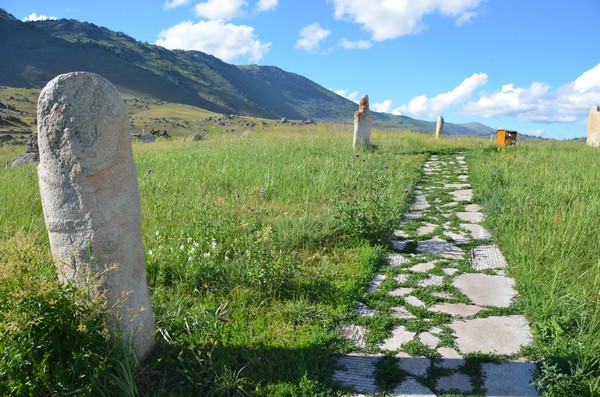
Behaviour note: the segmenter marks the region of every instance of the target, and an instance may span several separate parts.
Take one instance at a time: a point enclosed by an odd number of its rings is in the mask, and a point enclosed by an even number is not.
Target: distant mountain
[[[89,71],[102,75],[116,85],[122,93],[191,105],[224,114],[236,114],[266,118],[310,119],[338,123],[351,123],[358,104],[344,98],[300,75],[284,71],[274,66],[232,65],[199,51],[168,50],[162,47],[137,41],[127,35],[88,23],[63,19],[24,23],[0,8],[0,53],[4,54],[0,67],[0,85],[15,87],[42,87],[58,74],[74,71]],[[425,132],[434,132],[435,123],[382,113],[374,113],[374,125],[380,128],[398,127]],[[459,124],[445,123],[445,134],[488,134],[496,131],[479,123]]]

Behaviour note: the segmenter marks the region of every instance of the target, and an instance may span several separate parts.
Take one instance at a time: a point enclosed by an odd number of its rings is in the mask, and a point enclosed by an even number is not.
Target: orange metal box
[[[517,142],[517,136],[518,132],[517,131],[505,130],[497,130],[497,144],[500,146],[506,146],[515,145]]]

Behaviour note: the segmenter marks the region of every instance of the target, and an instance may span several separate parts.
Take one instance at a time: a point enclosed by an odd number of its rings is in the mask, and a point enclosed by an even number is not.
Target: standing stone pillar
[[[368,95],[364,95],[360,100],[359,105],[359,110],[355,112],[354,117],[354,130],[353,147],[356,148],[359,146],[367,146],[370,140],[372,115],[369,109],[369,100]]]
[[[154,346],[154,322],[146,276],[141,230],[140,192],[133,158],[127,108],[115,87],[105,79],[92,73],[76,72],[56,76],[41,92],[37,107],[38,142],[40,151],[38,173],[41,198],[52,254],[59,278],[64,282],[71,281],[78,285],[84,285],[92,281],[106,297],[111,321],[125,342],[131,345],[139,359],[145,358]]]
[[[588,119],[587,145],[594,147],[600,147],[600,107],[596,105],[591,107]]]
[[[443,137],[443,130],[444,122],[444,118],[440,115],[437,119],[435,135],[436,139]]]

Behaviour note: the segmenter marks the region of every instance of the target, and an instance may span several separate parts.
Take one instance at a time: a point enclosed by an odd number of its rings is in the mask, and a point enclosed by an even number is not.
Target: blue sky
[[[0,6],[19,19],[66,18],[89,22],[128,34],[135,39],[174,48],[202,50],[233,64],[273,65],[304,76],[354,101],[364,94],[369,94],[372,109],[433,121],[441,114],[447,122],[479,121],[494,128],[505,128],[543,137],[568,138],[585,136],[588,111],[592,105],[600,104],[600,0],[226,0],[113,0],[93,1],[71,0],[0,0]]]

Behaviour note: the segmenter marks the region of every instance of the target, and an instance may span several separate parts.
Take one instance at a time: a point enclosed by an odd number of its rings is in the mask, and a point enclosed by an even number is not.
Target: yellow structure
[[[497,144],[500,146],[508,146],[515,145],[517,142],[517,136],[518,132],[517,131],[505,130],[497,130]]]

